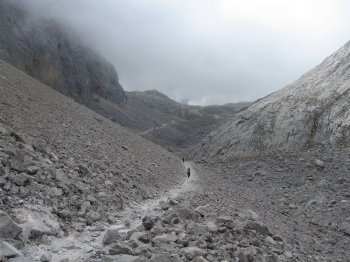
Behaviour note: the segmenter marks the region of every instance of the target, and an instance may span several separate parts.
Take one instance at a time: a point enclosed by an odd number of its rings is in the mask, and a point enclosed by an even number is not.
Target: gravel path
[[[104,248],[102,243],[105,232],[111,225],[101,222],[85,228],[83,232],[70,232],[68,236],[56,238],[57,237],[48,237],[43,241],[37,245],[27,245],[22,251],[24,255],[38,261],[44,255],[51,255],[51,262],[59,262],[66,258],[76,262],[91,261],[95,253],[97,257],[100,253],[104,253]],[[117,220],[112,227],[120,229],[120,233],[126,234],[130,231],[134,230],[142,225],[142,218],[148,216],[161,216],[164,211],[161,206],[171,200],[176,200],[179,196],[184,197],[190,192],[195,192],[198,186],[197,181],[197,174],[194,168],[194,164],[190,162],[184,162],[184,174],[185,180],[156,199],[150,199],[138,204],[134,203],[127,207],[123,211],[115,213]],[[187,178],[186,172],[187,168],[191,168],[191,177]]]

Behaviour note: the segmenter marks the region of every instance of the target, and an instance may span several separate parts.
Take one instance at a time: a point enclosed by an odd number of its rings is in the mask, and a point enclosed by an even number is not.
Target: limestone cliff
[[[299,150],[318,145],[329,146],[349,146],[350,137],[350,41],[343,47],[326,59],[318,66],[310,71],[288,86],[254,103],[247,109],[232,117],[224,124],[205,138],[200,145],[193,149],[192,156],[197,158],[208,157],[221,157],[225,158],[240,154],[252,154],[278,150]]]

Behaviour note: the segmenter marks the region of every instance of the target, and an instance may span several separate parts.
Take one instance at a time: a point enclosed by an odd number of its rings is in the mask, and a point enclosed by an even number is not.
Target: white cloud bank
[[[172,98],[185,97],[192,103],[213,104],[252,100],[262,97],[292,82],[303,73],[315,66],[350,39],[349,31],[350,19],[348,12],[350,4],[344,0],[176,0],[18,0],[23,2],[36,14],[52,18],[74,29],[81,38],[90,46],[96,49],[115,65],[125,90],[136,90],[157,89]]]

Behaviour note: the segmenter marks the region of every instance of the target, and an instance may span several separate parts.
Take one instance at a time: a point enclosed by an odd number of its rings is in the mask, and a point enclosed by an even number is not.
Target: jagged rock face
[[[37,79],[62,93],[73,98],[77,101],[86,105],[91,108],[95,107],[96,101],[96,97],[103,97],[114,103],[120,103],[125,101],[126,97],[124,91],[119,83],[117,74],[113,66],[104,59],[87,48],[80,45],[79,42],[65,32],[56,24],[50,21],[36,20],[30,17],[27,13],[6,0],[0,0],[0,58],[23,70],[31,76]]]
[[[350,73],[350,41],[345,46],[326,59],[318,66],[304,75],[292,84],[258,101],[245,110],[234,116],[219,128],[206,137],[202,143],[192,150],[192,156],[197,158],[210,157],[221,157],[225,158],[240,154],[252,154],[277,150],[300,150],[311,146],[320,145],[348,146],[350,136],[350,111],[349,107]]]

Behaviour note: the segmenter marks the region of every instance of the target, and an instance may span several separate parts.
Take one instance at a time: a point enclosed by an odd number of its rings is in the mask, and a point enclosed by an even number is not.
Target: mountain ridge
[[[347,42],[344,46],[327,58],[319,65],[302,76],[291,84],[252,104],[245,110],[232,117],[217,130],[208,135],[197,148],[193,149],[191,153],[192,157],[200,158],[205,157],[228,157],[241,154],[255,154],[279,150],[300,150],[315,146],[339,146],[348,144],[350,135],[349,127],[349,111],[346,106],[348,102],[350,78],[350,42]]]

